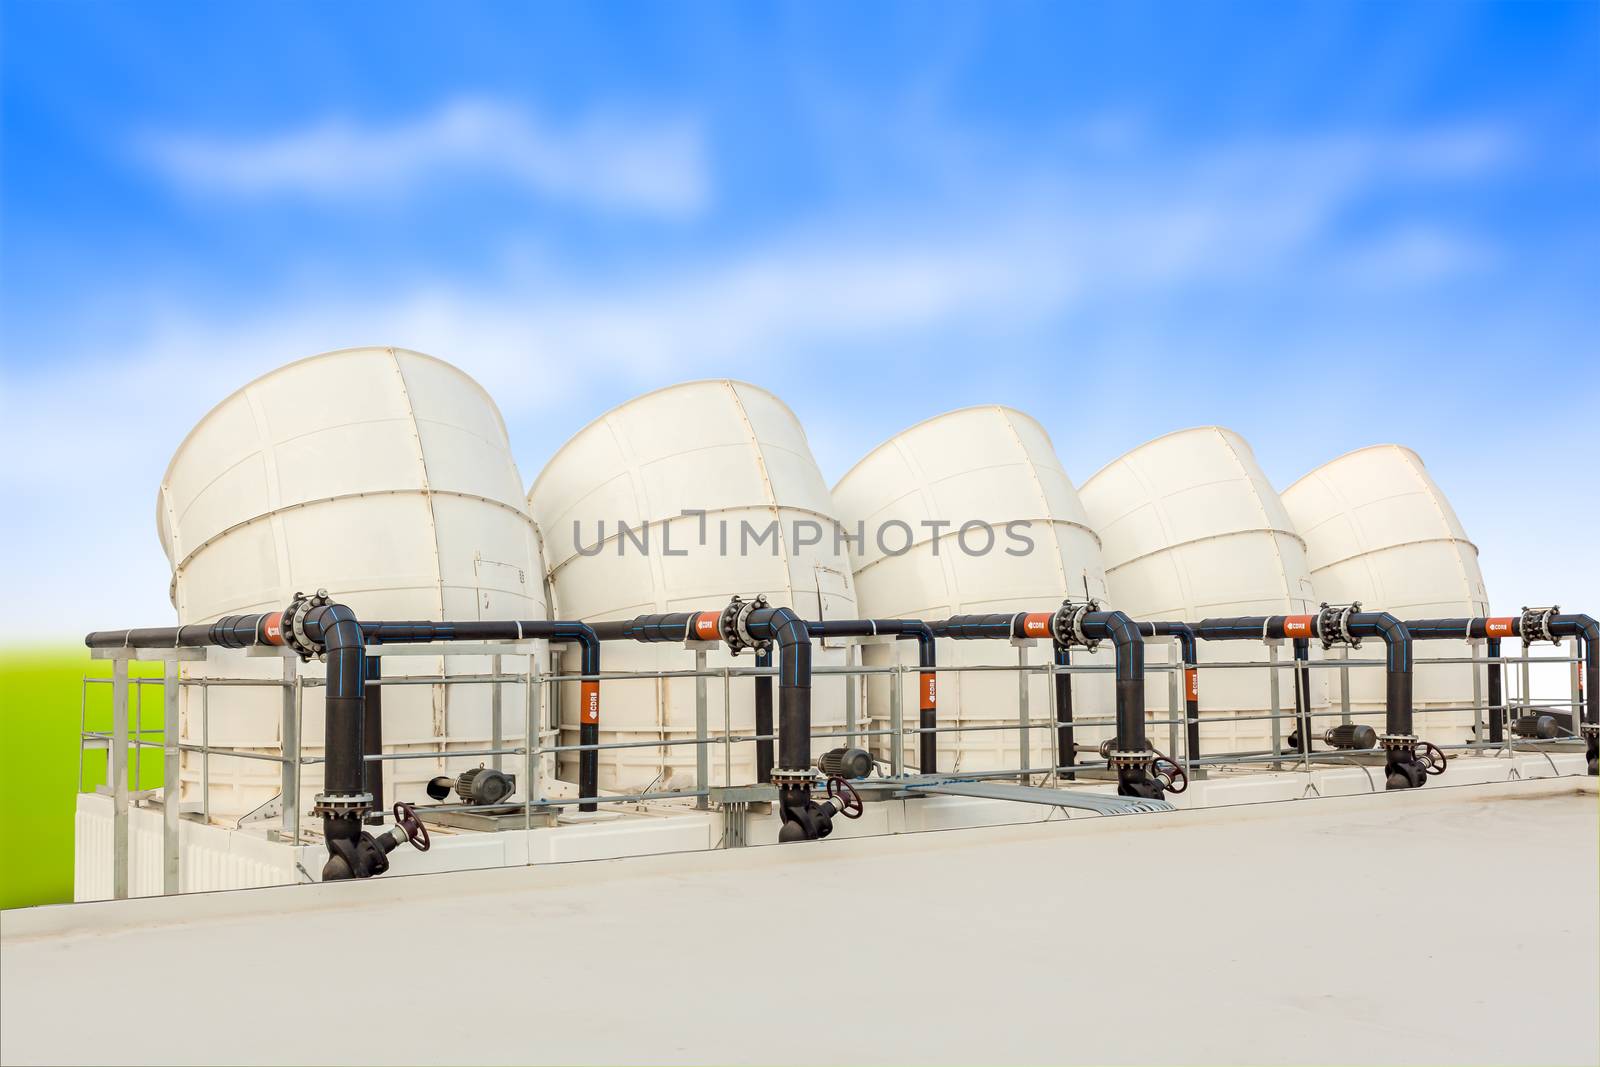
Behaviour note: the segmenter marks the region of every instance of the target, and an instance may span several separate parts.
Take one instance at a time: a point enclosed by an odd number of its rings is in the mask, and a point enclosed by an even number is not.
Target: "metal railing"
[[[696,646],[691,669],[601,672],[597,675],[541,672],[535,641],[371,646],[369,656],[492,656],[489,673],[388,676],[367,685],[491,685],[491,744],[477,749],[426,748],[366,755],[367,762],[490,757],[498,769],[509,756],[522,761],[521,803],[419,805],[419,813],[520,813],[523,829],[552,824],[558,811],[575,805],[689,801],[702,811],[712,805],[711,759],[720,746],[723,786],[734,785],[733,746],[775,740],[778,734],[735,733],[732,727],[733,680],[777,675],[777,667],[707,666],[705,648]],[[159,794],[163,817],[163,894],[180,892],[181,755],[200,755],[200,799],[192,814],[209,823],[212,758],[273,762],[281,766],[277,838],[295,846],[307,842],[299,799],[302,768],[325,763],[325,758],[304,753],[301,729],[306,688],[322,687],[324,679],[303,675],[296,655],[284,649],[254,649],[248,655],[281,657],[282,678],[182,677],[181,664],[205,660],[205,649],[94,649],[93,658],[111,660],[112,676],[83,678],[80,708],[79,792],[84,791],[84,751],[106,749],[108,787],[113,799],[113,897],[125,898],[129,890],[129,811],[136,794],[153,800],[156,792],[142,790],[137,757],[130,766],[129,753],[155,747],[163,752],[163,783]],[[1268,640],[1268,660],[1203,662],[1200,671],[1268,670],[1269,710],[1259,714],[1212,713],[1186,717],[1177,639],[1147,638],[1171,645],[1169,663],[1146,663],[1146,673],[1168,675],[1166,716],[1146,718],[1146,728],[1167,726],[1167,753],[1188,774],[1207,766],[1266,764],[1278,769],[1293,763],[1308,775],[1314,763],[1361,764],[1356,752],[1312,749],[1311,720],[1336,716],[1343,722],[1384,712],[1351,709],[1349,671],[1384,667],[1382,659],[1351,659],[1342,647],[1337,658],[1286,662],[1278,658],[1278,641]],[[887,759],[879,760],[889,778],[907,777],[906,749],[917,736],[1015,731],[1020,766],[959,772],[962,779],[1013,778],[1052,785],[1068,775],[1110,773],[1107,761],[1060,752],[1059,729],[1115,728],[1112,715],[1058,722],[1055,685],[1047,685],[1047,716],[1031,713],[1031,679],[1113,673],[1111,664],[1028,662],[1031,641],[1016,640],[1017,664],[940,665],[939,674],[1016,673],[1018,682],[1016,722],[970,722],[927,728],[905,722],[905,693],[921,669],[906,662],[877,667],[855,662],[858,646],[883,639],[849,638],[844,665],[813,665],[813,677],[846,677],[845,728],[813,731],[812,738],[854,745],[866,738],[887,738]],[[563,745],[559,695],[562,682],[694,679],[695,736]],[[1501,715],[1570,705],[1575,725],[1581,717],[1577,651],[1565,657],[1476,654],[1481,642],[1473,641],[1473,656],[1415,659],[1416,667],[1473,664],[1473,704],[1456,707],[1416,707],[1415,715],[1473,710],[1475,740],[1441,749],[1512,752],[1547,749],[1551,741],[1517,738],[1508,727],[1499,743],[1487,741],[1481,667],[1518,665],[1517,686],[1507,671]],[[545,756],[696,745],[694,788],[564,797],[546,797]],[[281,689],[281,743],[278,753],[210,744],[210,691],[244,686]],[[1271,722],[1271,751],[1209,754],[1190,750],[1187,728],[1209,720]],[[1283,671],[1339,670],[1341,699],[1339,709],[1283,708],[1280,677]],[[859,687],[871,676],[890,676],[887,728],[863,727],[858,713]],[[1570,697],[1533,702],[1530,680],[1531,665],[1572,664]],[[504,739],[504,697],[507,686],[522,688],[525,744],[508,746]],[[200,742],[181,739],[178,692],[186,686],[200,693]],[[89,688],[101,685],[112,689],[112,730],[88,729]],[[163,688],[163,726],[143,726],[143,690],[153,684]],[[708,682],[722,680],[722,730],[710,730]],[[1035,730],[1048,730],[1049,767],[1031,767]],[[162,662],[162,678],[131,678],[128,665],[136,659]],[[1282,720],[1293,719],[1304,742],[1298,750],[1284,750]],[[502,670],[506,657],[526,658],[525,671]],[[241,818],[240,825],[273,817],[259,808]]]

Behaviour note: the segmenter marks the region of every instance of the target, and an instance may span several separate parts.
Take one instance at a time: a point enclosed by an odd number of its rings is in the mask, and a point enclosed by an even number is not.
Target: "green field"
[[[0,909],[71,901],[73,882],[73,813],[79,773],[78,739],[84,676],[110,679],[110,663],[90,660],[87,650],[68,647],[0,650]],[[110,685],[92,683],[88,688],[88,727],[93,730],[110,730]],[[160,749],[141,749],[138,782],[145,789],[161,784],[162,756]],[[161,686],[143,685],[143,725],[145,729],[162,726]],[[105,752],[87,752],[83,761],[84,788],[88,790],[105,781]],[[132,676],[160,678],[160,663],[135,663]]]

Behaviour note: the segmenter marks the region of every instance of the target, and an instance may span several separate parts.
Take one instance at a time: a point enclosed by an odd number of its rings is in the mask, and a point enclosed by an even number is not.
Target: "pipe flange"
[[[1331,606],[1326,602],[1320,604],[1317,622],[1317,631],[1322,641],[1323,650],[1327,650],[1336,645],[1342,645],[1354,649],[1361,648],[1361,638],[1352,634],[1350,622],[1352,616],[1362,610],[1361,602],[1355,601],[1347,605]]]
[[[1149,767],[1155,760],[1158,755],[1151,749],[1137,750],[1121,750],[1111,749],[1108,754],[1107,758],[1109,766],[1114,769],[1141,769]]]
[[[719,633],[730,654],[736,656],[746,649],[763,652],[770,648],[770,641],[756,640],[750,633],[748,627],[749,616],[756,610],[768,607],[766,596],[758,594],[754,599],[747,601],[736,595],[723,610],[719,619]]]
[[[1418,746],[1419,739],[1416,735],[1408,734],[1380,734],[1377,739],[1378,746],[1387,751],[1414,752]]]
[[[1524,648],[1537,641],[1545,641],[1555,644],[1560,644],[1559,638],[1552,633],[1551,626],[1554,616],[1560,612],[1559,606],[1536,608],[1523,607],[1520,622],[1520,629]]]
[[[1100,640],[1087,638],[1083,630],[1083,621],[1087,614],[1101,610],[1098,602],[1092,598],[1080,603],[1067,598],[1052,619],[1052,636],[1057,643],[1066,647],[1081,647],[1090,652],[1097,650]]]
[[[811,768],[774,768],[771,773],[770,782],[779,788],[792,787],[812,788],[819,779],[818,771]]]
[[[355,794],[317,794],[311,814],[322,817],[360,816],[372,811],[374,806],[374,797],[369,791]]]
[[[1585,722],[1581,724],[1580,732],[1582,737],[1589,738],[1593,738],[1600,737],[1600,723],[1593,723]]]
[[[325,658],[323,646],[312,640],[305,628],[306,620],[312,610],[330,604],[331,600],[326,589],[319,589],[311,597],[297,591],[288,606],[283,610],[281,628],[285,644],[298,654],[303,661]]]

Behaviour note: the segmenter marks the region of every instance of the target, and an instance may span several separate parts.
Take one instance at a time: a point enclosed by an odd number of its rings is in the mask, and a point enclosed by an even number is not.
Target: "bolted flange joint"
[[[1099,639],[1090,639],[1084,634],[1083,621],[1087,614],[1101,610],[1098,602],[1091,597],[1079,603],[1067,597],[1052,619],[1052,636],[1057,644],[1066,647],[1080,647],[1092,652],[1099,646]]]
[[[770,779],[771,783],[781,789],[798,787],[810,789],[819,781],[819,773],[813,768],[796,769],[792,768],[773,768]]]
[[[758,640],[751,635],[748,628],[748,620],[752,612],[769,606],[765,594],[759,594],[751,600],[745,600],[735,594],[721,613],[718,623],[719,634],[730,654],[736,656],[746,649],[751,649],[758,653],[770,650],[771,640]]]
[[[311,638],[305,627],[306,620],[313,609],[330,605],[331,600],[326,589],[319,589],[309,597],[298,590],[282,614],[282,632],[285,644],[298,654],[302,660],[308,662],[313,659],[326,660],[323,646]]]
[[[355,794],[317,794],[311,814],[325,818],[334,818],[365,815],[374,809],[374,797],[369,791]]]
[[[1353,614],[1361,612],[1362,606],[1358,600],[1348,605],[1331,606],[1326,601],[1320,604],[1317,622],[1317,634],[1321,637],[1323,650],[1328,650],[1338,644],[1355,649],[1361,648],[1361,638],[1352,634],[1350,628],[1350,619]]]
[[[1158,756],[1153,750],[1146,749],[1142,750],[1111,750],[1106,757],[1110,767],[1118,770],[1127,769],[1144,769],[1150,767]]]
[[[1524,648],[1538,641],[1544,641],[1558,645],[1561,641],[1551,630],[1553,618],[1560,612],[1559,606],[1554,605],[1546,607],[1523,607],[1519,626]]]
[[[1386,751],[1395,752],[1415,752],[1418,746],[1419,738],[1415,735],[1403,734],[1379,734],[1377,740],[1378,746]]]

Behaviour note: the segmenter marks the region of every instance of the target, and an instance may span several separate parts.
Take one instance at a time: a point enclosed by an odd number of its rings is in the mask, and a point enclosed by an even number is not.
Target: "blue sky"
[[[281,362],[350,344],[401,344],[448,358],[481,379],[503,407],[526,481],[570,434],[605,408],[672,380],[729,374],[767,385],[799,411],[829,479],[891,433],[941,410],[994,400],[1039,417],[1078,481],[1132,446],[1177,427],[1218,422],[1243,433],[1278,486],[1352,447],[1395,440],[1419,450],[1478,542],[1497,609],[1551,601],[1600,611],[1595,431],[1600,398],[1600,4],[670,4],[235,5],[6,2],[0,43],[0,290],[8,556],[16,561],[4,639],[170,619],[152,499],[168,457],[192,424],[224,394]]]

